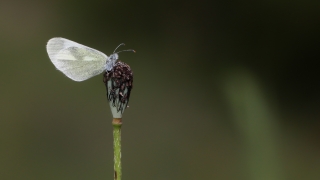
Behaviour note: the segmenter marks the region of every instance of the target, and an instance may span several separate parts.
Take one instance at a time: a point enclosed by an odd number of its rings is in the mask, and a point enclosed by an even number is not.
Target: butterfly
[[[92,48],[83,45],[67,39],[59,37],[57,37],[49,40],[46,47],[49,57],[54,66],[72,80],[77,81],[84,81],[105,71],[111,71],[117,62],[119,57],[118,53],[123,51],[114,52],[121,46],[125,43],[121,43],[114,51],[110,56],[108,56],[101,52]],[[129,51],[136,52],[130,48],[129,50],[122,50],[125,51]]]

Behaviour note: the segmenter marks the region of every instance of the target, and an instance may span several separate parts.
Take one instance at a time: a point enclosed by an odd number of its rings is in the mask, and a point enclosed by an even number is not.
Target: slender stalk
[[[122,118],[114,118],[112,124],[113,124],[113,128],[114,146],[114,180],[121,180],[122,175],[121,164],[121,134]]]

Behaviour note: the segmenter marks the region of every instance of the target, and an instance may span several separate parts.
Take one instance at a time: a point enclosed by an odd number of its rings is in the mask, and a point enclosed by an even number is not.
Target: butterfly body
[[[115,65],[119,57],[120,56],[116,53],[111,54],[108,58],[105,66],[105,68],[107,71],[111,71],[112,69]]]

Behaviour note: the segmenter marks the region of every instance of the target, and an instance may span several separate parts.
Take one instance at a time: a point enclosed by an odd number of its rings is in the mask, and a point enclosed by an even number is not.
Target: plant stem
[[[121,132],[122,118],[113,118],[113,123],[112,121],[113,126],[113,130],[114,144],[114,180],[121,180],[122,175],[121,164]]]

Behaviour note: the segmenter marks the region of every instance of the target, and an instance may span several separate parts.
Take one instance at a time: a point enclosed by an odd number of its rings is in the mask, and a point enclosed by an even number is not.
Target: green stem
[[[113,124],[113,128],[114,146],[114,180],[121,180],[122,175],[121,164],[121,131],[122,119],[120,118],[114,118],[112,124]]]

